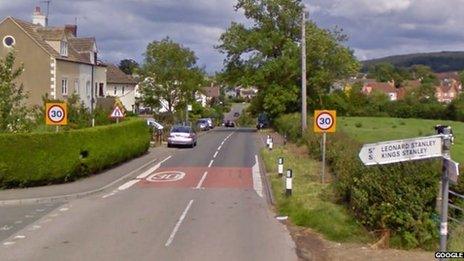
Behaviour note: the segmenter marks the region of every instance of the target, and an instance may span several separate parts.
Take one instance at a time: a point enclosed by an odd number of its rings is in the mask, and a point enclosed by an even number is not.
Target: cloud
[[[464,15],[464,6],[455,0],[372,0],[306,0],[306,4],[318,6],[311,14],[311,18],[320,26],[330,28],[336,26],[342,27],[349,37],[348,46],[354,50],[359,59],[368,59],[391,55],[415,52],[422,52],[464,49]]]

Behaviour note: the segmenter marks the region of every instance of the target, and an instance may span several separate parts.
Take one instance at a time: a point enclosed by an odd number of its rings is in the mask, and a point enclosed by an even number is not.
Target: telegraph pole
[[[302,15],[301,36],[302,36],[301,43],[302,68],[302,84],[301,82],[302,107],[301,118],[302,134],[306,131],[307,127],[307,89],[306,84],[307,86],[306,79],[306,31],[305,27],[306,23],[306,10],[303,6]]]

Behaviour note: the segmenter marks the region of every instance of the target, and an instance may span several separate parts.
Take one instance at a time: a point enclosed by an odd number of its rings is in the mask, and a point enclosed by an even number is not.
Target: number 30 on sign
[[[314,113],[314,132],[320,133],[327,132],[335,132],[336,130],[336,111],[334,110],[315,110]]]
[[[45,118],[47,126],[48,125],[67,125],[67,108],[66,103],[46,103]]]

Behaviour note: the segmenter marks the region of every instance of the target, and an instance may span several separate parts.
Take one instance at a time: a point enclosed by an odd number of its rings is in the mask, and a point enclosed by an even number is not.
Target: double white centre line
[[[180,217],[173,230],[170,236],[165,244],[166,247],[168,247],[172,242],[177,232],[178,231],[181,224],[185,218],[194,200],[190,200],[190,201]]]

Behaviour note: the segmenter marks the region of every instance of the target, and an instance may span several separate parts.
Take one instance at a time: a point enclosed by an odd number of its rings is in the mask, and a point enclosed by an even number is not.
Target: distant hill
[[[390,63],[398,67],[410,67],[414,65],[425,65],[431,67],[433,71],[437,72],[441,72],[458,71],[464,70],[464,52],[459,52],[446,52],[424,53],[419,53],[403,55],[391,56],[383,58],[362,61],[363,67],[362,69],[365,73],[371,65],[385,62]]]

